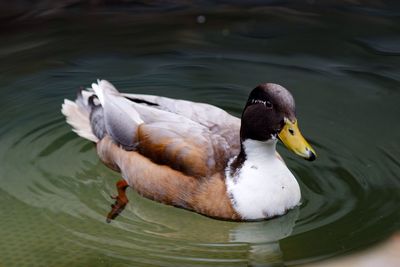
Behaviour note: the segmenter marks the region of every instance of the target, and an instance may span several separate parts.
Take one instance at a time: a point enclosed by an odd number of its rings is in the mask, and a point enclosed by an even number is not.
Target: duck
[[[114,202],[107,216],[107,222],[114,220],[123,210],[129,201],[126,194],[127,188],[133,188],[139,195],[155,201],[196,212],[203,215],[217,219],[235,221],[245,221],[264,220],[283,215],[301,203],[301,190],[298,182],[276,150],[277,141],[281,141],[288,149],[306,160],[313,161],[317,156],[315,151],[300,132],[296,115],[294,98],[288,90],[280,85],[272,83],[262,83],[251,90],[240,119],[219,108],[209,104],[152,95],[121,93],[107,80],[97,80],[90,88],[78,90],[76,101],[64,99],[61,110],[72,130],[80,136],[94,143],[100,160],[109,168],[121,174],[122,178],[116,182],[117,195],[113,196]]]

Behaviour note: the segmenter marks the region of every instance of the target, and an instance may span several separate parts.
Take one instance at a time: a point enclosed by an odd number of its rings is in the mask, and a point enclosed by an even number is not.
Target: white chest
[[[297,181],[293,175],[283,162],[277,158],[275,149],[276,141],[272,140],[266,142],[262,142],[253,140],[245,140],[243,144],[246,154],[246,159],[241,168],[232,176],[227,168],[226,179],[227,191],[231,198],[234,209],[245,219],[252,220],[268,218],[284,214],[287,210],[292,208],[299,204],[301,196],[300,189]]]

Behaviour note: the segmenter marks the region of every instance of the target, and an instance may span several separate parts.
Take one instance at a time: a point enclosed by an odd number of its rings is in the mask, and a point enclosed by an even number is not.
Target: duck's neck
[[[277,139],[270,139],[266,141],[260,141],[251,139],[247,139],[241,142],[241,150],[237,157],[233,159],[229,166],[230,171],[230,175],[233,176],[236,172],[240,170],[245,161],[251,162],[262,161],[266,162],[271,161],[276,159],[276,147]]]
[[[240,152],[245,154],[247,159],[251,160],[253,159],[262,158],[266,160],[270,160],[272,158],[276,158],[276,147],[277,139],[270,139],[266,141],[261,141],[249,139],[248,139],[242,142],[242,152]]]

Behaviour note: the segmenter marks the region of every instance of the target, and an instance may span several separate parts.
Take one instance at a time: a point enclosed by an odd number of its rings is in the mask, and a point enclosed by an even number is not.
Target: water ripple
[[[101,30],[95,31],[96,38],[83,43],[81,49],[90,48],[90,53],[78,54],[62,50],[56,66],[35,68],[31,75],[21,75],[2,82],[0,144],[0,199],[3,204],[0,234],[6,245],[12,244],[20,248],[17,252],[0,244],[0,250],[10,257],[9,262],[26,257],[25,250],[35,256],[33,249],[47,251],[60,250],[43,260],[49,266],[73,266],[85,264],[98,266],[121,265],[199,266],[204,265],[232,266],[276,264],[287,265],[328,257],[364,247],[383,238],[400,227],[398,223],[400,149],[396,141],[400,130],[396,123],[399,112],[397,64],[395,60],[379,58],[379,62],[363,65],[364,61],[346,57],[305,53],[301,46],[295,46],[292,52],[280,51],[279,42],[260,44],[260,40],[267,40],[274,32],[267,29],[257,32],[252,21],[240,28],[232,24],[230,35],[221,35],[220,31],[228,25],[218,25],[218,33],[211,32],[210,28],[187,28],[176,31],[171,25],[160,37],[133,27],[132,32],[126,27],[124,34],[146,32],[145,38],[108,53],[96,47]],[[131,190],[127,193],[131,202],[121,216],[110,224],[104,222],[111,202],[110,195],[115,194],[115,183],[121,176],[106,168],[98,159],[93,144],[76,136],[65,123],[59,109],[64,98],[73,98],[79,85],[88,86],[95,78],[108,78],[122,91],[163,95],[205,102],[220,106],[238,117],[247,98],[248,91],[260,83],[269,81],[282,83],[292,91],[296,99],[299,120],[305,135],[316,148],[319,158],[313,163],[304,162],[279,145],[279,150],[298,179],[302,192],[302,205],[282,217],[266,221],[247,223],[238,223],[215,220],[188,211],[167,206],[143,198]],[[396,43],[379,40],[362,39],[365,44],[389,57],[397,55]],[[245,41],[248,51],[229,43]],[[51,39],[55,44],[63,44],[69,38]],[[343,46],[349,45],[347,39],[342,41]],[[20,238],[9,233],[21,233]],[[309,22],[315,23],[313,15]],[[227,48],[214,50],[220,46]]]

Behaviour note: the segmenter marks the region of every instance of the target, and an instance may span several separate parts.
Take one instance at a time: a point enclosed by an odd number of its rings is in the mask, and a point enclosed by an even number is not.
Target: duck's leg
[[[128,202],[129,202],[125,192],[128,186],[129,186],[125,179],[120,179],[116,184],[118,195],[116,196],[111,196],[112,199],[115,199],[115,203],[111,205],[112,210],[108,213],[106,222],[107,221],[109,223],[119,215],[123,210]]]

